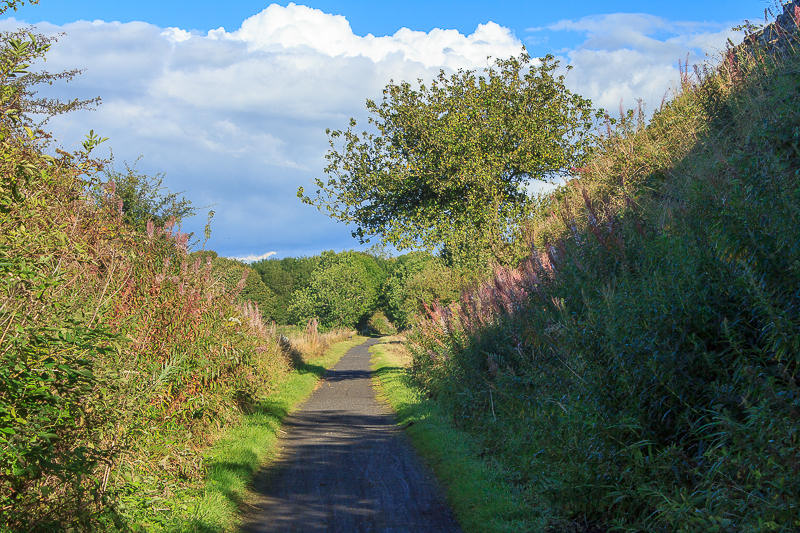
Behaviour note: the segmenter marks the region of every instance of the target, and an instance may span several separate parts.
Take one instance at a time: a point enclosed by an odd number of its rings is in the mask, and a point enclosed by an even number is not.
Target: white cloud
[[[519,52],[520,43],[510,30],[492,22],[479,25],[472,35],[464,35],[456,30],[435,29],[428,33],[402,28],[391,36],[376,37],[371,34],[362,37],[354,34],[347,19],[343,16],[326,14],[320,10],[291,3],[285,8],[275,4],[271,5],[261,12],[245,20],[240,29],[232,33],[216,30],[210,34],[215,38],[244,41],[250,50],[273,51],[289,48],[308,48],[329,57],[366,57],[375,62],[380,62],[397,53],[403,60],[422,63],[426,67],[456,67],[484,65],[488,56],[505,57]]]
[[[278,252],[272,251],[259,255],[249,255],[242,257],[231,257],[229,258],[247,263],[251,263],[263,260],[275,255]]]
[[[737,39],[737,34],[729,30],[731,23],[676,22],[652,15],[618,13],[585,17],[575,20],[563,20],[544,27],[535,27],[528,30],[534,34],[554,32],[571,32],[584,35],[584,41],[576,47],[559,51],[563,61],[574,67],[567,79],[572,89],[591,98],[597,106],[615,110],[622,102],[625,108],[634,107],[638,99],[642,99],[649,111],[654,111],[677,83],[680,76],[678,63],[688,60],[690,64],[702,63],[723,49],[728,38]]]
[[[191,38],[191,32],[179,28],[173,27],[168,27],[160,34],[169,40],[173,42],[183,42]]]
[[[345,126],[350,115],[363,120],[365,98],[379,98],[387,81],[433,77],[440,68],[480,68],[490,63],[486,56],[505,57],[519,53],[522,43],[511,30],[489,21],[468,35],[447,28],[423,32],[403,28],[388,36],[355,35],[346,18],[292,3],[285,7],[273,4],[246,20],[235,32],[220,28],[204,34],[179,28],[163,28],[142,22],[81,21],[60,26],[42,24],[41,32],[66,34],[50,52],[46,67],[51,71],[80,67],[86,72],[68,87],[46,88],[45,94],[66,98],[102,96],[104,103],[97,111],[76,113],[54,119],[49,126],[67,147],[75,147],[90,128],[110,138],[116,159],[133,161],[141,154],[140,171],[165,173],[168,187],[183,191],[198,207],[211,206],[217,213],[209,246],[223,254],[248,258],[253,250],[275,250],[282,256],[355,246],[348,229],[299,202],[294,192],[322,175],[326,145],[325,128]],[[671,83],[677,79],[676,62],[690,50],[698,58],[699,48],[725,43],[723,26],[670,22],[648,15],[609,15],[559,22],[536,33],[571,32],[586,36],[582,45],[558,52],[575,67],[568,79],[574,88],[606,107],[615,107],[621,98],[632,103],[637,96],[657,104]],[[206,218],[201,215],[187,223],[185,229],[201,234]],[[0,22],[0,29],[10,29],[21,24],[11,19]]]

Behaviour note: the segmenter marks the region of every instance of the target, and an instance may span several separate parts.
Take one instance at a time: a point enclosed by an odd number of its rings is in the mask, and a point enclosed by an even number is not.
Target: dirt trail
[[[347,352],[305,404],[286,419],[282,459],[260,474],[255,485],[259,495],[255,508],[245,518],[245,532],[456,532],[460,531],[432,475],[422,464],[398,427],[390,410],[376,399],[371,380],[369,347],[378,341],[371,339]]]

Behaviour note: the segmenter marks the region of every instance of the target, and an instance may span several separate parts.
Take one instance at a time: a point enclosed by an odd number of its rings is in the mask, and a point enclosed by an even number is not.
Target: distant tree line
[[[227,260],[226,267],[230,272],[225,278],[229,284],[238,283],[243,269],[251,268],[259,277],[258,281],[249,279],[240,297],[257,302],[265,319],[281,324],[303,324],[316,317],[324,328],[342,327],[361,328],[369,327],[370,320],[378,313],[378,322],[383,324],[387,320],[397,327],[403,329],[410,327],[414,318],[423,308],[423,303],[436,301],[448,303],[457,299],[461,289],[470,278],[465,272],[448,265],[443,259],[426,252],[414,252],[396,257],[387,257],[371,252],[347,251],[339,253],[327,251],[317,256],[263,260],[248,267],[234,260]],[[215,266],[222,258],[214,258]]]

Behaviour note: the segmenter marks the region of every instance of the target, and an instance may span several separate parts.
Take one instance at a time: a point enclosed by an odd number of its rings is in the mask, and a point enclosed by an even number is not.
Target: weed
[[[797,30],[785,25],[776,43],[763,30],[749,38],[745,46],[731,49],[720,67],[682,71],[681,91],[647,122],[623,115],[601,140],[597,152],[574,179],[541,203],[531,222],[532,255],[515,270],[498,269],[493,279],[463,294],[459,303],[431,306],[411,337],[414,380],[460,427],[470,432],[532,497],[548,501],[551,530],[690,531],[792,531],[800,527],[798,388],[800,249],[796,230],[800,217],[800,129]],[[792,3],[779,21],[796,16]]]

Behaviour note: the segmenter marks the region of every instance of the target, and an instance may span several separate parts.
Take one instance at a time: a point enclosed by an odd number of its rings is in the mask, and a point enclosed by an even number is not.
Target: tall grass
[[[800,216],[800,78],[797,27],[784,28],[780,45],[753,38],[748,46],[732,49],[720,67],[683,72],[680,92],[648,121],[624,113],[601,140],[598,153],[575,178],[543,202],[531,223],[532,254],[518,269],[498,269],[493,280],[465,293],[458,305],[431,307],[413,337],[415,379],[514,474],[516,484],[550,503],[552,530],[693,531],[794,531],[800,528],[800,417],[798,363],[800,347],[800,243],[797,231]]]
[[[22,128],[5,115],[0,118],[0,268],[3,274],[0,284],[0,529],[26,531],[127,529],[168,511],[174,495],[188,486],[201,486],[208,466],[204,454],[220,428],[240,419],[258,399],[273,391],[294,363],[277,335],[262,323],[257,308],[240,303],[238,296],[212,274],[211,263],[187,253],[188,236],[169,223],[163,228],[151,223],[142,231],[126,225],[113,184],[108,184],[100,201],[86,193],[97,182],[101,165],[85,151],[48,156],[46,135]]]
[[[283,346],[292,361],[292,369],[284,377],[275,380],[275,390],[268,395],[257,398],[239,417],[216,432],[209,447],[203,451],[204,479],[202,484],[182,484],[157,508],[145,510],[136,515],[135,528],[150,531],[235,531],[241,523],[240,511],[252,497],[251,486],[258,470],[278,454],[278,439],[282,421],[295,406],[308,397],[325,372],[336,363],[349,348],[363,342],[364,338],[355,336],[353,331],[333,331],[322,334],[310,329],[306,332],[286,339]],[[301,352],[297,346],[313,346],[317,349],[311,352]],[[315,340],[312,345],[307,337],[314,335]]]

